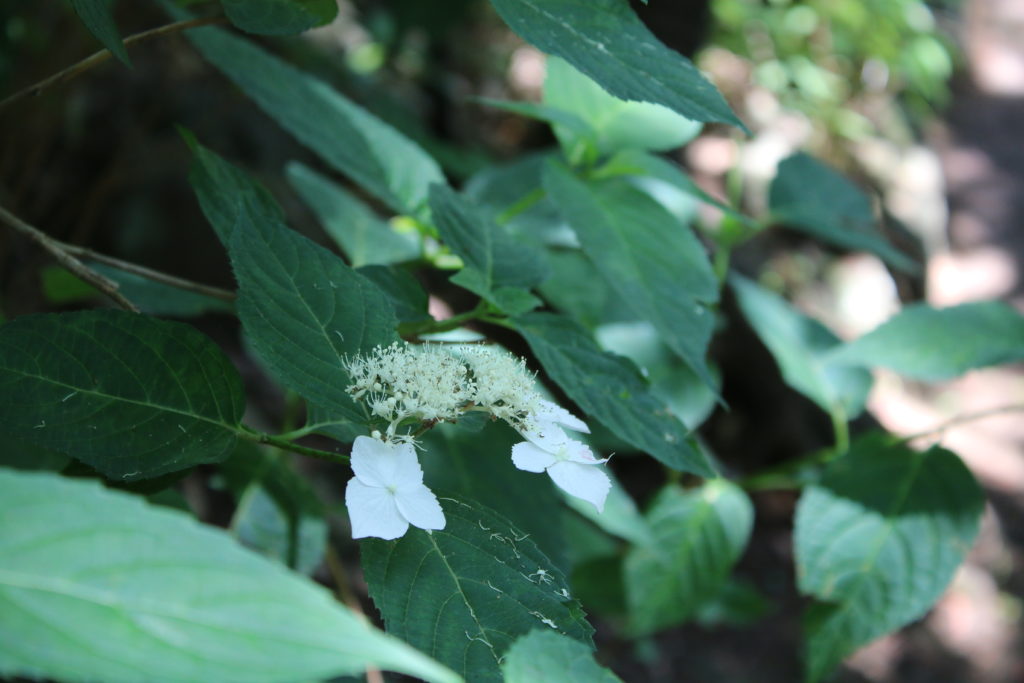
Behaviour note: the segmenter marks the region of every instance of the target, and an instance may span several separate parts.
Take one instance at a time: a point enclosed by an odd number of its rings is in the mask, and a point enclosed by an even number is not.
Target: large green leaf
[[[346,255],[354,268],[370,264],[384,265],[415,259],[420,255],[419,238],[412,233],[400,234],[394,231],[388,223],[376,215],[371,209],[345,189],[307,166],[298,162],[290,162],[286,168],[287,178],[306,203],[314,212],[327,233]]]
[[[496,514],[477,505],[441,497],[447,524],[442,531],[427,532],[414,528],[396,541],[369,540],[361,542],[363,565],[371,596],[383,616],[387,631],[451,667],[471,681],[501,681],[500,660],[516,638],[536,628],[549,628],[589,644],[592,631],[577,601],[570,596],[565,577],[536,546],[529,536]]]
[[[336,0],[221,0],[221,4],[229,20],[237,27],[250,33],[270,35],[286,35],[299,33],[311,28],[329,23],[336,17],[338,9]]]
[[[801,497],[795,517],[795,541],[799,591],[817,599],[804,616],[807,645],[806,679],[814,682],[827,674],[846,656],[865,643],[921,617],[940,596],[976,537],[984,500],[981,490],[957,455],[937,447],[919,453],[886,436],[875,434],[856,441],[848,455],[832,463],[821,482],[808,487]]]
[[[519,638],[509,650],[502,664],[505,683],[565,683],[569,682],[604,683],[621,683],[621,679],[609,670],[602,667],[595,662],[591,649],[575,640],[551,631],[536,630]]]
[[[881,366],[920,380],[941,380],[955,377],[971,369],[1024,360],[1024,317],[1005,303],[992,301],[965,304],[937,310],[922,303],[908,306],[874,330],[839,348],[829,355],[828,361],[837,365]]]
[[[686,118],[661,105],[648,102],[627,101],[611,95],[594,81],[578,71],[562,59],[552,57],[547,60],[547,74],[544,85],[544,101],[548,108],[571,115],[584,123],[582,127],[577,124],[571,127],[564,124],[561,117],[553,118],[554,130],[570,158],[577,145],[586,145],[592,140],[598,152],[607,154],[626,149],[642,149],[664,151],[679,147],[697,135],[701,128],[701,123]]]
[[[189,32],[189,37],[206,58],[219,69],[283,127],[333,167],[348,176],[397,212],[414,213],[425,206],[429,185],[445,181],[437,163],[414,143],[390,126],[347,99],[323,81],[286,63],[246,40],[211,27]]]
[[[777,174],[770,187],[769,196],[770,209],[774,220],[841,247],[874,253],[895,267],[912,273],[918,267],[910,258],[890,245],[875,227],[875,219],[869,199],[865,193],[835,170],[804,153],[796,153],[779,163]]]
[[[753,525],[753,507],[745,493],[737,486],[722,478],[708,482],[698,489],[687,491],[671,484],[660,492],[646,515],[653,539],[651,543],[634,546],[626,557],[624,569],[627,601],[632,629],[638,633],[648,633],[684,622],[705,602],[718,593],[747,544]]]
[[[475,500],[494,510],[530,536],[539,549],[560,569],[567,570],[565,536],[562,523],[562,503],[549,477],[516,469],[511,460],[512,446],[518,441],[513,430],[503,424],[491,423],[476,433],[459,425],[439,425],[423,439],[425,454],[422,458],[426,483],[433,489],[442,490],[458,496],[460,500]],[[522,504],[528,499],[529,505]]]
[[[813,401],[827,412],[834,413],[838,407],[846,418],[854,418],[862,412],[872,382],[870,373],[859,368],[841,368],[824,362],[828,352],[842,344],[841,340],[820,322],[801,313],[777,295],[735,274],[730,281],[741,311],[758,336],[772,354],[787,384]]]
[[[577,0],[491,0],[500,15],[516,33],[546,53],[562,57],[577,69],[593,79],[612,95],[625,100],[639,100],[663,105],[689,119],[700,121],[720,121],[742,126],[721,95],[686,58],[662,44],[644,25],[630,7],[627,0],[590,0],[584,3]]]
[[[324,589],[240,547],[224,531],[200,525],[184,513],[146,505],[140,498],[106,489],[94,482],[0,469],[0,676],[22,676],[70,681],[153,682],[229,681],[278,682],[325,679],[375,666],[439,681],[458,681],[453,673],[400,642],[374,630],[334,600]]]
[[[489,166],[473,176],[465,185],[464,190],[467,197],[490,212],[502,226],[521,238],[540,244],[577,247],[578,243],[574,234],[564,223],[557,209],[541,189],[541,176],[546,160],[556,155],[554,151],[544,151],[521,156],[506,164]]]
[[[0,432],[70,455],[87,463],[109,477],[127,480],[149,478],[202,463],[220,461],[231,453],[245,405],[240,377],[232,364],[212,341],[188,325],[112,310],[99,310],[73,313],[22,316],[0,327]]]
[[[692,472],[701,476],[714,476],[713,471],[704,454],[689,442],[686,428],[649,391],[635,366],[625,358],[601,350],[591,336],[578,323],[559,315],[544,313],[531,313],[516,319],[516,328],[524,337],[546,371],[574,402],[624,440],[672,468]]]
[[[452,281],[500,305],[501,291],[510,288],[529,288],[541,282],[547,275],[547,267],[542,254],[535,248],[515,241],[504,229],[496,224],[486,212],[446,186],[434,184],[430,191],[430,207],[441,238],[464,262],[464,267]]]
[[[350,378],[342,365],[342,358],[397,341],[395,330],[397,323],[388,297],[374,285],[344,264],[340,258],[288,228],[273,217],[254,213],[247,207],[243,206],[230,243],[230,255],[239,287],[238,314],[254,348],[265,363],[286,386],[337,415],[359,421],[361,414],[345,390]]]
[[[119,31],[113,18],[112,9],[113,0],[70,0],[74,10],[93,36],[97,38],[112,54],[125,64],[131,66],[131,62]]]
[[[718,283],[703,247],[689,228],[680,224],[660,204],[621,179],[589,184],[576,178],[567,168],[550,163],[545,170],[544,185],[578,236],[584,251],[593,262],[605,281],[638,316],[653,323],[668,346],[710,387],[716,386],[705,364],[705,356],[714,325],[714,315],[707,306],[718,299]]]

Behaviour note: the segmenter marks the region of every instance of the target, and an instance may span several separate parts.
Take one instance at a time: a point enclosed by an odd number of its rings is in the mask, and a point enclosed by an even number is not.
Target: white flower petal
[[[348,481],[345,497],[354,539],[372,536],[388,540],[400,537],[407,531],[409,524],[400,512],[396,504],[394,495],[388,489],[365,485],[357,477]]]
[[[590,433],[590,429],[582,420],[571,413],[567,410],[550,401],[542,399],[539,402],[540,407],[535,413],[536,417],[539,422],[548,422],[557,424],[574,431],[586,433]]]
[[[415,487],[400,490],[395,499],[399,511],[410,524],[423,529],[434,530],[444,529],[446,521],[441,507],[436,497],[426,486],[420,484]]]
[[[605,500],[611,488],[611,481],[605,472],[599,468],[567,461],[562,461],[548,468],[547,472],[556,485],[569,494],[594,504],[598,511],[602,513]]]
[[[529,442],[522,442],[513,446],[512,451],[512,459],[516,468],[527,471],[539,473],[557,462],[557,459],[550,453]]]
[[[566,446],[571,439],[566,435],[564,431],[553,422],[534,421],[530,429],[520,429],[520,434],[530,442],[543,450],[553,453],[557,452],[561,448]]]
[[[599,459],[594,455],[589,446],[581,442],[574,440],[569,440],[564,451],[560,453],[560,459],[584,465],[596,465],[603,464],[608,459]]]
[[[357,478],[365,485],[385,488],[405,484],[411,485],[422,482],[422,476],[413,445],[408,443],[398,444],[386,443],[368,436],[359,436],[354,441],[351,456],[351,466]]]

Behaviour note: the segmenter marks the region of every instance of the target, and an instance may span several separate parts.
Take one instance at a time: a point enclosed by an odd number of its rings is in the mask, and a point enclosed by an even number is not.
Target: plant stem
[[[0,102],[0,112],[8,106],[29,96],[36,96],[48,87],[63,82],[69,81],[95,66],[109,59],[113,54],[105,48],[97,52],[51,76],[7,97]],[[185,20],[161,26],[131,35],[123,40],[125,47],[155,36],[174,33],[197,27],[226,22],[225,17],[221,16],[208,17]]]
[[[499,225],[503,225],[507,223],[513,218],[529,209],[546,196],[544,189],[540,188],[536,188],[522,197],[495,218],[495,220]]]
[[[96,252],[88,248],[55,241],[59,245],[67,252],[84,259],[98,262],[147,279],[180,289],[189,291],[230,302],[236,300],[236,294],[231,291],[198,283],[130,262]]]
[[[109,296],[125,308],[138,313],[138,308],[118,292],[118,284],[84,265],[77,257],[109,265],[123,271],[137,275],[170,286],[227,301],[233,301],[236,297],[234,292],[194,282],[100,253],[85,247],[65,243],[47,235],[37,228],[28,224],[0,206],[0,218],[14,229],[27,236],[53,255],[58,262],[74,274]]]
[[[835,437],[835,447],[834,452],[837,457],[845,454],[849,449],[849,427],[845,409],[839,403],[831,405],[830,416]]]
[[[120,285],[86,266],[66,249],[64,244],[50,237],[35,227],[30,225],[0,206],[0,219],[19,232],[27,236],[51,254],[62,266],[106,295],[120,307],[131,312],[140,313],[139,309],[134,304],[118,291]]]
[[[956,416],[928,430],[910,435],[902,438],[901,442],[907,442],[942,432],[956,425],[967,423],[1002,414],[1014,412],[1024,412],[1024,403],[1015,403],[972,413],[968,413]]]
[[[402,323],[398,328],[399,335],[404,338],[414,338],[420,335],[449,331],[457,328],[469,321],[482,318],[488,309],[485,301],[481,300],[474,309],[440,321],[432,320],[420,322]]]
[[[269,445],[298,454],[334,462],[349,463],[349,455],[302,446],[294,443],[285,438],[256,431],[243,425],[236,433],[241,437],[256,443]]]

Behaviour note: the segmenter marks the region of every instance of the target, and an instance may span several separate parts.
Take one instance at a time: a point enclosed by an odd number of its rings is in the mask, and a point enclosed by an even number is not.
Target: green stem
[[[546,196],[546,194],[543,188],[536,188],[518,200],[495,218],[496,222],[500,225],[504,225],[517,216],[533,206]]]
[[[487,303],[481,300],[474,309],[440,321],[433,320],[400,324],[398,328],[399,335],[404,338],[414,338],[420,335],[443,332],[459,328],[467,322],[478,319],[482,319],[488,308]]]
[[[834,451],[835,457],[843,456],[849,449],[849,427],[845,410],[840,404],[833,404],[830,414],[833,430],[835,437],[835,447]]]
[[[349,463],[348,455],[306,447],[296,444],[281,436],[275,436],[251,429],[243,425],[237,432],[239,436],[256,443],[269,445],[298,454],[334,462]]]

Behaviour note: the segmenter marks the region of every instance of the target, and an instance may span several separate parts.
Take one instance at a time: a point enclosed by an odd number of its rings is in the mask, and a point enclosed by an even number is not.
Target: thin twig
[[[236,300],[236,294],[231,291],[195,282],[100,253],[94,251],[88,248],[64,243],[59,243],[62,248],[69,253],[82,258],[111,266],[125,272],[137,275],[147,279],[180,289],[190,291],[230,302]]]
[[[37,95],[47,88],[58,83],[69,81],[95,66],[109,59],[113,55],[108,49],[103,49],[49,77],[9,96],[0,102],[0,110],[24,98]],[[125,47],[130,45],[156,36],[183,31],[188,29],[225,22],[226,18],[222,16],[212,16],[181,21],[161,26],[131,35],[123,40]]]
[[[243,425],[237,433],[241,437],[257,443],[269,445],[298,454],[334,462],[348,463],[350,459],[347,454],[337,453],[298,445],[286,439],[254,430]]]
[[[1002,414],[1014,412],[1024,412],[1024,403],[1016,403],[971,413],[967,413],[956,416],[928,430],[907,436],[902,438],[901,441],[907,442],[943,432],[957,425],[967,423]]]
[[[106,295],[124,309],[136,313],[141,312],[134,304],[118,291],[119,284],[89,268],[68,252],[63,244],[30,225],[0,206],[0,219],[16,230],[27,236],[51,254],[62,266]]]

